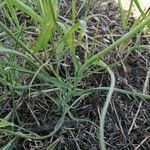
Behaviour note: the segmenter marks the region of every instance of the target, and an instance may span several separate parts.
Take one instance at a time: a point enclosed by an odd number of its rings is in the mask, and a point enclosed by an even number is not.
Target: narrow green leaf
[[[24,58],[30,62],[35,65],[35,64],[30,57],[28,57],[25,55],[17,51],[9,49],[2,47],[0,47],[0,52],[3,53],[12,54],[20,56]]]
[[[52,27],[51,24],[46,25],[48,24],[44,25],[42,29],[41,30],[40,34],[36,43],[36,45],[33,49],[33,52],[37,52],[45,47],[45,46],[48,42],[50,40]]]
[[[119,8],[120,8],[121,22],[123,27],[126,28],[128,23],[128,20],[127,20],[125,12],[122,6],[121,0],[118,0]]]
[[[7,143],[4,147],[0,148],[0,150],[12,150],[16,143],[17,143],[18,139],[18,137],[16,137],[14,138]]]
[[[77,21],[77,22],[73,24],[70,28],[71,29],[67,29],[69,30],[65,33],[65,36],[64,36],[67,43],[71,48],[74,44],[74,40],[73,35],[77,29],[79,29],[81,25],[80,21]]]
[[[32,19],[33,19],[39,22],[39,23],[43,23],[43,19],[40,17],[42,16],[40,16],[28,6],[19,0],[8,0],[8,2],[16,7],[25,13],[32,17]]]
[[[12,123],[11,123],[3,119],[0,119],[0,128],[6,128],[4,127],[12,126],[14,124]]]
[[[15,11],[13,5],[10,5],[12,4],[8,1],[10,0],[5,1],[7,2],[7,6],[8,6],[10,12],[11,18],[14,22],[17,28],[20,28],[19,21],[18,19]]]
[[[48,147],[46,150],[55,150],[56,147],[63,138],[64,137],[60,137],[56,140],[50,145]]]
[[[134,2],[136,5],[138,9],[143,17],[147,17],[146,16],[140,5],[138,0],[134,0]]]

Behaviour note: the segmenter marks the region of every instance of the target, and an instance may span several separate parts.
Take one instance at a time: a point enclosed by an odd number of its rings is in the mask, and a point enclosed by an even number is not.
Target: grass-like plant
[[[126,44],[132,37],[142,31],[145,26],[149,25],[150,21],[150,15],[144,15],[142,11],[143,18],[131,30],[113,43],[107,47],[101,50],[96,55],[88,55],[85,50],[85,59],[83,64],[76,54],[77,47],[84,43],[87,35],[86,19],[81,20],[77,20],[76,0],[72,0],[72,16],[70,20],[63,17],[59,12],[59,6],[62,3],[55,0],[37,0],[32,3],[29,1],[23,2],[20,0],[4,0],[0,7],[4,17],[4,20],[0,22],[0,32],[13,43],[11,47],[4,42],[0,44],[0,53],[7,54],[5,55],[9,58],[4,61],[0,59],[0,83],[8,88],[7,94],[0,94],[0,102],[3,101],[3,96],[11,95],[12,101],[12,112],[4,118],[1,118],[0,123],[0,132],[13,138],[10,141],[3,149],[9,149],[17,141],[19,137],[34,140],[40,140],[48,138],[54,135],[60,129],[64,122],[67,115],[74,121],[86,121],[95,125],[99,130],[99,145],[102,150],[106,149],[104,137],[104,127],[105,119],[108,107],[114,92],[125,94],[138,97],[142,100],[150,100],[150,95],[147,95],[133,91],[128,91],[125,89],[119,89],[115,87],[115,76],[110,66],[106,64],[103,60],[109,53],[122,44]],[[19,91],[29,91],[30,95],[39,93],[48,97],[61,111],[61,116],[56,125],[54,131],[45,136],[38,135],[29,131],[22,126],[17,110],[21,102],[16,101]],[[77,103],[82,101],[84,97],[88,96],[91,92],[102,91],[108,91],[108,92],[105,104],[101,112],[100,121],[99,126],[87,119],[83,119],[77,118],[72,115],[71,110]],[[108,71],[111,80],[110,87],[101,87],[101,86],[93,88],[83,89],[79,86],[83,78],[89,73],[88,71],[92,65],[97,66]],[[66,54],[71,56],[74,68],[73,76],[66,70],[64,79],[59,72],[61,64],[61,61]],[[32,27],[34,29],[38,37],[30,43],[26,38],[25,31]],[[31,18],[29,20],[31,24],[28,28],[28,25],[18,18],[18,12],[24,13]],[[32,78],[30,83],[26,85],[22,83],[22,74],[29,74]],[[129,16],[130,10],[126,19],[123,10],[121,12],[123,26],[126,27]],[[79,10],[85,7],[86,9],[86,16],[89,7],[90,1],[86,0]],[[60,137],[56,142],[49,146],[49,150],[53,148],[59,143],[61,139]],[[11,115],[17,118],[19,125],[16,125],[10,118]],[[136,48],[142,47],[142,45],[135,45],[127,52],[131,53]],[[50,92],[56,92],[57,98],[51,96]],[[21,64],[16,62],[19,58],[23,58]],[[42,61],[39,56],[39,55],[41,52],[44,57]],[[143,46],[144,48],[149,50],[150,46]],[[34,83],[37,78],[41,83]],[[75,101],[74,97],[78,97]],[[88,19],[88,16],[84,17]],[[90,18],[94,16],[93,14]],[[53,58],[50,57],[51,54]]]

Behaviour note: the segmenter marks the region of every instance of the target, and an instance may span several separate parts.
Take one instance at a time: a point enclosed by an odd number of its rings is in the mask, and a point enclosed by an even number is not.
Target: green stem
[[[66,112],[65,108],[63,108],[62,116],[61,117],[54,129],[54,131],[49,134],[45,136],[41,136],[34,134],[34,135],[33,137],[33,133],[29,131],[25,129],[21,128],[18,126],[17,127],[25,131],[27,131],[31,133],[29,134],[24,134],[21,132],[14,132],[10,130],[6,129],[0,129],[0,133],[5,133],[16,136],[28,139],[39,140],[47,139],[48,138],[52,136],[60,129],[64,122],[65,118]]]
[[[138,92],[125,90],[117,88],[114,88],[114,92],[120,93],[132,96],[135,97],[133,96],[138,97],[146,100],[150,100],[150,95],[143,94]],[[100,90],[105,91],[107,91],[111,88],[109,87],[96,87],[98,88],[94,88],[85,90],[77,90],[75,95],[74,93],[74,96],[79,95],[87,94],[97,91],[102,91]]]
[[[110,75],[111,79],[111,83],[108,94],[107,95],[106,101],[104,106],[101,112],[100,124],[100,128],[99,141],[100,146],[101,150],[106,150],[106,148],[104,136],[104,130],[105,120],[107,112],[109,105],[110,102],[115,88],[115,76],[113,72],[105,63],[101,61],[101,66],[107,69],[107,70]]]
[[[87,61],[83,64],[78,74],[79,76],[79,78],[82,74],[84,70],[88,65],[93,63],[93,62],[97,61],[105,55],[112,51],[112,50],[118,46],[122,43],[123,43],[127,40],[129,39],[134,35],[145,27],[145,25],[149,24],[150,22],[150,14],[149,16],[133,29],[131,30],[122,37],[115,42],[113,43],[109,46],[104,49],[92,57]]]
[[[75,22],[76,14],[76,0],[72,0],[72,21]]]
[[[0,23],[0,28],[4,31],[13,39],[24,48],[24,50],[28,53],[30,57],[35,59],[35,60],[41,64],[42,64],[41,60],[34,55],[31,51],[31,49],[30,49],[19,39],[5,26],[1,21]]]

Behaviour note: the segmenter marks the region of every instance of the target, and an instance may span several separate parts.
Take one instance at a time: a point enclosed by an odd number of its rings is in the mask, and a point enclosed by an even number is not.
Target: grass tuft
[[[138,98],[142,101],[149,102],[150,98],[149,92],[148,94],[124,88],[117,87],[117,78],[116,71],[117,65],[123,64],[136,49],[145,49],[149,51],[149,45],[143,45],[137,41],[132,43],[133,38],[138,37],[145,27],[150,25],[150,16],[148,12],[144,12],[137,0],[131,1],[127,15],[123,8],[120,0],[119,3],[122,27],[126,30],[129,26],[131,8],[134,1],[141,14],[141,18],[134,23],[126,34],[121,35],[121,37],[117,38],[101,48],[101,45],[97,39],[99,32],[99,27],[103,19],[99,20],[98,17],[108,17],[98,14],[92,14],[90,7],[93,1],[87,0],[79,2],[72,0],[70,4],[71,11],[67,14],[69,17],[62,14],[61,5],[65,5],[63,1],[51,0],[24,1],[18,0],[5,0],[0,5],[0,9],[2,16],[0,23],[0,35],[3,35],[0,39],[0,85],[3,89],[0,95],[0,108],[5,110],[5,106],[3,102],[9,103],[6,107],[9,107],[4,114],[0,114],[0,134],[8,138],[6,144],[2,146],[2,149],[12,149],[23,139],[33,140],[34,141],[51,139],[47,149],[55,149],[65,139],[62,135],[60,138],[56,136],[65,125],[67,129],[66,121],[71,120],[70,124],[74,121],[81,124],[86,122],[95,128],[99,131],[97,135],[100,150],[106,150],[105,132],[106,118],[110,102],[113,98],[113,94],[120,93],[120,94]],[[94,93],[101,93],[106,90],[104,103],[102,108],[99,102],[99,107],[100,112],[99,121],[93,121],[87,117],[80,117],[75,113],[77,107],[83,104],[87,97]],[[37,118],[41,115],[43,110],[47,112],[49,116],[55,120],[51,130],[44,134],[39,134],[30,130],[28,127],[29,122],[39,122]],[[84,79],[86,84],[89,82],[85,79],[94,73],[105,74],[106,70],[110,76],[104,86],[99,83],[93,86],[84,86]],[[113,54],[117,55],[120,47],[127,47],[124,51],[123,58],[118,61],[107,62],[107,58]],[[20,112],[28,113],[28,108],[32,119],[28,118],[24,119]],[[87,24],[98,22],[98,27],[90,26]],[[112,31],[108,30],[107,27],[102,27],[110,36]],[[36,106],[42,110],[37,116]],[[103,37],[103,42],[109,40]],[[75,139],[74,141],[78,147],[80,147]],[[19,16],[23,16],[27,19],[23,19]],[[93,27],[95,34],[92,33]],[[110,81],[110,87],[108,84]]]

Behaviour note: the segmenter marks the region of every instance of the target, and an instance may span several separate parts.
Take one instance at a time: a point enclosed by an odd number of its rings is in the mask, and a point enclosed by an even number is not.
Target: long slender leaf
[[[28,6],[19,0],[8,0],[8,4],[9,3],[16,7],[25,13],[32,17],[32,19],[37,20],[35,21],[39,21],[38,22],[43,24],[43,19],[40,17],[42,16],[40,16]]]

